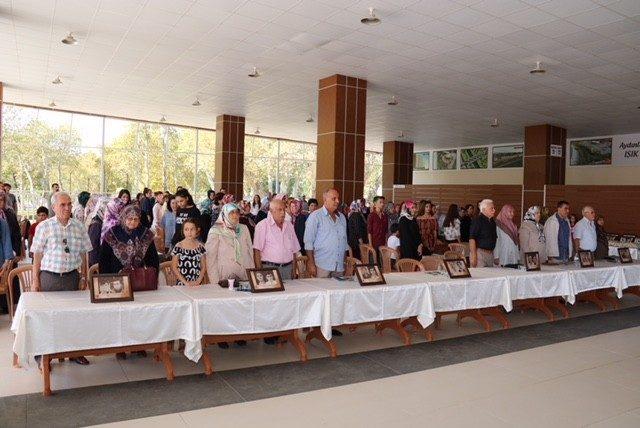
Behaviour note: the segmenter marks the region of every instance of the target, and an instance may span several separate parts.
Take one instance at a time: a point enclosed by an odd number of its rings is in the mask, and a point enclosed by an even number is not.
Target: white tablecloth
[[[575,295],[572,288],[570,274],[566,271],[560,271],[555,269],[551,269],[547,266],[542,266],[540,271],[524,271],[516,269],[502,269],[509,282],[512,300],[530,299],[531,298],[562,297],[572,305],[575,301]]]
[[[608,249],[609,256],[617,256],[619,255],[617,246],[609,246]],[[631,256],[634,260],[638,260],[638,249],[634,247],[630,247],[630,252]]]
[[[614,288],[618,297],[622,297],[622,292],[627,286],[626,280],[623,271],[622,265],[606,261],[596,261],[594,267],[586,268],[582,268],[574,263],[563,265],[550,266],[549,270],[565,271],[569,273],[571,282],[571,286],[574,294],[600,289],[609,288]]]
[[[227,335],[271,332],[320,326],[325,336],[331,337],[331,327],[325,314],[325,302],[328,298],[327,293],[315,287],[308,281],[285,281],[285,292],[255,293],[228,290],[217,285],[204,285],[200,287],[174,287],[181,293],[193,301],[196,321],[196,335],[200,338],[204,335]],[[201,356],[201,350],[197,357]]]
[[[190,299],[172,287],[160,287],[157,291],[135,293],[135,301],[95,304],[90,302],[89,291],[29,292],[22,294],[11,328],[15,336],[13,349],[22,363],[29,362],[33,356],[67,351],[103,348],[162,342],[179,338],[184,339],[189,349],[184,354],[194,361],[200,343],[195,331],[195,322]]]
[[[636,286],[640,286],[640,263],[636,262],[632,264],[625,264],[621,265],[626,283],[627,287]]]

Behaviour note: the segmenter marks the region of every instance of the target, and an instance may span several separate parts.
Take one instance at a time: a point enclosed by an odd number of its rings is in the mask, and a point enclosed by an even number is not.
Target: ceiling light
[[[201,102],[200,102],[198,97],[197,96],[195,100],[192,104],[192,106],[201,106]]]
[[[166,122],[166,118],[165,115],[162,115],[159,121],[160,123],[164,123]]]
[[[398,104],[398,102],[396,98],[394,97],[396,96],[392,96],[390,101],[387,104],[391,106],[399,105]]]
[[[542,66],[541,61],[536,61],[536,65],[534,69],[530,70],[530,73],[533,74],[542,74],[546,72],[546,71]]]
[[[492,128],[496,128],[499,127],[499,122],[498,118],[494,118],[491,123],[490,125]]]
[[[78,42],[78,40],[74,37],[72,33],[70,32],[65,38],[61,40],[62,43],[68,45],[76,45]]]
[[[257,126],[254,132],[254,134],[259,135],[260,135],[261,131],[260,133],[260,128],[258,127]]]
[[[311,123],[315,121],[314,120],[312,114],[309,114],[308,118],[306,120],[307,123]]]
[[[380,23],[381,21],[375,14],[375,10],[372,6],[369,9],[369,16],[365,17],[360,20],[361,23],[367,25],[376,25]]]
[[[57,106],[55,102],[52,100],[49,105],[49,107],[54,108]]]
[[[399,136],[396,138],[400,139],[404,139],[405,137],[404,133],[405,132],[401,131]]]
[[[57,85],[59,85],[63,83],[59,75],[52,81],[52,84]]]
[[[260,73],[258,71],[257,67],[253,67],[252,73],[248,74],[248,77],[255,78],[260,77]]]

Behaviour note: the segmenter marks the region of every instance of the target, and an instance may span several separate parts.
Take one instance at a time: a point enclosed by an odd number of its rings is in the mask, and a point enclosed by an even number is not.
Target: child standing
[[[36,222],[31,225],[29,229],[28,238],[28,246],[30,250],[33,239],[35,235],[36,229],[41,222],[49,218],[49,209],[43,206],[39,206],[36,212]],[[29,251],[29,257],[33,259],[33,254]]]
[[[171,251],[172,257],[172,270],[177,279],[177,285],[197,286],[201,285],[206,273],[206,259],[204,256],[206,251],[204,246],[198,239],[200,230],[195,219],[188,218],[182,223],[182,232],[185,238],[177,243]]]
[[[400,246],[399,231],[399,227],[398,223],[392,223],[390,229],[390,235],[387,241],[387,247],[388,247],[397,251]],[[396,261],[396,256],[394,253],[391,257],[391,265],[392,269],[395,269]]]

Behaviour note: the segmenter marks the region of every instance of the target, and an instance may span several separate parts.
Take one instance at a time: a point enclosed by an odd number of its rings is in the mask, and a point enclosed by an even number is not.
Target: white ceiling
[[[247,117],[247,133],[259,126],[263,134],[315,142],[316,124],[304,122],[310,112],[316,115],[318,79],[337,73],[368,79],[367,148],[380,150],[382,141],[396,138],[401,131],[419,149],[522,141],[525,125],[548,123],[565,126],[572,137],[640,131],[640,0],[195,0],[0,0],[0,80],[5,82],[5,101],[45,106],[54,98],[58,108],[154,120],[164,114],[171,123],[215,127],[215,115],[225,113]],[[373,5],[383,24],[368,27],[359,22]],[[59,43],[72,30],[81,42],[74,47]],[[539,59],[548,71],[543,75],[529,75],[529,71]],[[263,77],[253,80],[246,76],[257,65]],[[400,104],[392,108],[386,103],[395,94]],[[56,87],[50,83],[59,74],[65,83]],[[488,127],[494,116],[502,122],[499,128]],[[190,106],[198,95],[203,106]]]

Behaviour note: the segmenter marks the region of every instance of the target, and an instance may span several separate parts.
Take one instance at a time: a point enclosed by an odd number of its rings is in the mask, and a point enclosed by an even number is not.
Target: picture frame
[[[285,290],[282,279],[278,270],[274,268],[253,268],[246,270],[252,293],[273,292]]]
[[[381,285],[386,283],[384,276],[380,270],[379,266],[372,264],[357,264],[354,268],[355,273],[358,280],[361,286]]]
[[[622,243],[634,243],[636,239],[636,236],[634,235],[629,234],[625,234],[621,236],[620,241]]]
[[[129,273],[118,273],[116,274],[95,274],[92,278],[92,282],[89,287],[91,303],[106,303],[132,301],[134,300],[134,291]]]
[[[625,264],[633,263],[633,257],[632,259],[630,248],[626,247],[620,247],[616,250],[618,250],[618,254],[620,259],[620,263]]]
[[[594,259],[593,254],[591,251],[579,250],[578,253],[578,259],[580,263],[581,268],[585,268],[594,267]]]
[[[538,252],[526,252],[524,255],[524,262],[526,271],[540,271],[541,269],[540,257]]]
[[[445,259],[444,261],[445,267],[451,279],[465,278],[472,277],[469,270],[464,259],[460,258],[455,259]]]

